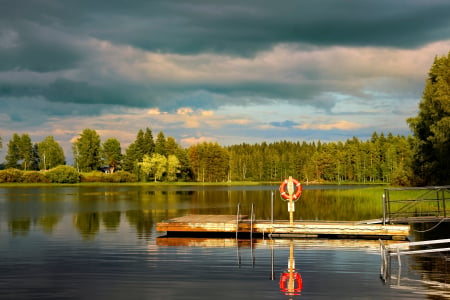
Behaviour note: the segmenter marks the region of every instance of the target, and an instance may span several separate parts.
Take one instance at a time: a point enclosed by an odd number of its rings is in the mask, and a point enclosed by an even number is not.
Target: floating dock
[[[226,235],[247,236],[290,237],[307,237],[311,238],[315,237],[340,238],[350,238],[394,240],[406,240],[410,230],[410,225],[374,224],[368,224],[360,221],[356,222],[350,221],[294,221],[292,224],[288,221],[249,220],[247,216],[225,215],[188,215],[157,223],[156,230],[160,232],[166,232],[168,236],[180,236],[213,235],[222,236]]]

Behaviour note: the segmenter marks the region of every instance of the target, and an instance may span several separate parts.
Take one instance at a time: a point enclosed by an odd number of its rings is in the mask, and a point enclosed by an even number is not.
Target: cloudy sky
[[[34,142],[40,142],[45,136],[52,135],[65,149],[67,159],[71,160],[71,142],[86,128],[95,129],[103,140],[115,136],[124,149],[134,140],[139,129],[149,127],[155,135],[162,130],[166,136],[172,136],[184,147],[203,141],[216,141],[223,145],[281,140],[306,141],[336,141],[356,137],[366,140],[374,131],[406,135],[410,133],[406,122],[407,118],[416,115],[427,75],[435,56],[447,55],[450,50],[450,2],[446,0],[288,0],[275,1],[255,0],[138,0],[132,1],[92,0],[0,0],[0,135],[3,139],[0,161],[3,161],[9,139],[13,133],[28,133]]]

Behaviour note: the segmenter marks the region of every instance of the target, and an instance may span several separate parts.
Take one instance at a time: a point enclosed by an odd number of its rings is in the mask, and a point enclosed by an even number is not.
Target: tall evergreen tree
[[[115,138],[108,138],[102,145],[102,157],[104,161],[109,167],[109,169],[110,173],[114,173],[115,169],[120,165],[122,157],[121,150],[121,146],[119,141]]]
[[[173,137],[170,136],[166,138],[165,145],[165,151],[167,156],[170,155],[176,155],[177,152],[179,148],[179,146],[176,141]]]
[[[136,139],[134,143],[135,147],[134,150],[136,158],[137,161],[141,162],[145,154],[145,144],[146,144],[144,136],[144,131],[141,129],[140,128],[137,134]]]
[[[160,131],[157,136],[157,138],[155,142],[155,152],[158,154],[165,156],[167,156],[166,145],[166,139],[163,132],[161,131]]]
[[[155,143],[153,137],[152,131],[147,127],[144,134],[143,139],[143,153],[148,155],[152,155],[155,151]]]
[[[125,154],[123,158],[122,169],[126,171],[132,172],[139,161],[138,157],[137,148],[136,150],[137,147],[135,143],[131,143],[125,151]]]
[[[73,149],[75,161],[75,166],[79,171],[84,172],[94,171],[100,168],[101,164],[101,150],[100,137],[95,130],[91,129],[84,129],[80,136],[73,144]]]
[[[419,111],[418,116],[408,119],[408,123],[413,132],[415,141],[413,169],[416,176],[419,180],[418,184],[450,184],[450,159],[448,159],[450,151],[450,51],[447,56],[436,57],[428,75],[421,102],[419,104]]]

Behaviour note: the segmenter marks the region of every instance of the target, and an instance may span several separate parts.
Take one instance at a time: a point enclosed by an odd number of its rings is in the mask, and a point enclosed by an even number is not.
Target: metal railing
[[[407,222],[415,219],[423,221],[426,221],[427,217],[430,221],[436,221],[450,217],[450,186],[435,186],[433,187],[401,188],[385,188],[383,196],[383,223],[390,222]]]
[[[385,281],[390,278],[391,272],[391,256],[397,256],[398,266],[400,270],[401,264],[401,256],[403,255],[422,254],[426,253],[445,252],[450,252],[450,247],[433,248],[421,249],[409,250],[412,248],[410,247],[425,246],[444,244],[450,244],[450,239],[444,239],[432,240],[417,242],[403,242],[389,245],[385,245],[381,239],[379,240],[380,244],[381,265],[380,274],[381,278]]]

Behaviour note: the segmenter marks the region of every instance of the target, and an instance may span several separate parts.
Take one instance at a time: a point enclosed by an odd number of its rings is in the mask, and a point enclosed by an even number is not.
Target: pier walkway
[[[183,235],[223,235],[225,234],[238,236],[243,235],[256,235],[272,237],[321,237],[344,238],[383,239],[405,240],[409,234],[410,229],[410,225],[376,224],[367,224],[360,221],[356,222],[350,221],[294,221],[292,225],[289,221],[252,220],[242,215],[238,216],[234,215],[188,215],[157,223],[156,230],[160,232],[166,232],[168,236]]]

